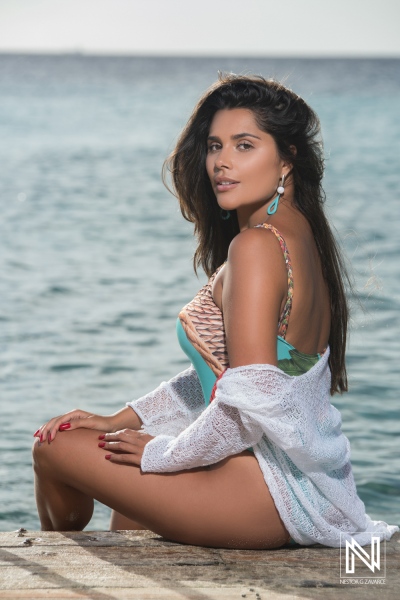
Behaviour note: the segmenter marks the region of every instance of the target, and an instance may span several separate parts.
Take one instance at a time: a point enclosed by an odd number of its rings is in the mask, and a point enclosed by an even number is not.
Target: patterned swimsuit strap
[[[285,240],[278,230],[270,224],[262,223],[255,227],[262,227],[271,230],[277,238],[284,256],[287,271],[288,283],[288,289],[286,302],[281,314],[278,324],[278,335],[284,339],[285,339],[289,321],[292,306],[294,285],[291,260]]]

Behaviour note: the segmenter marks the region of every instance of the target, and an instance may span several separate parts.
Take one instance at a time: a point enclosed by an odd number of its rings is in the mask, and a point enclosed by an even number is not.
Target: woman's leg
[[[114,510],[112,510],[110,522],[110,531],[121,530],[145,530],[148,529],[138,522],[128,518]]]
[[[210,467],[165,474],[142,473],[138,467],[110,463],[104,457],[106,453],[98,447],[98,432],[82,429],[59,434],[51,444],[34,444],[34,459],[36,478],[35,486],[39,513],[43,529],[58,530],[81,530],[89,523],[92,514],[94,497],[126,517],[167,538],[182,543],[215,547],[262,549],[282,546],[288,539],[289,535],[277,511],[256,459],[249,451],[230,457]]]

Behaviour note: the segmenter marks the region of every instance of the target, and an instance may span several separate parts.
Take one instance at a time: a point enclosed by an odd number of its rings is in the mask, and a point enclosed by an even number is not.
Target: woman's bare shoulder
[[[279,259],[282,255],[282,252],[274,234],[265,228],[254,227],[246,229],[239,233],[232,241],[229,247],[227,266],[231,269],[239,270],[242,269],[250,270],[262,268],[275,263],[278,258],[279,265],[283,258]]]

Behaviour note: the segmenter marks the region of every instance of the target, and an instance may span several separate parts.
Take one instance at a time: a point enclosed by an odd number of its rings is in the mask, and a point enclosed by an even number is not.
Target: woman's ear
[[[289,160],[288,160],[284,162],[283,166],[285,166],[288,170],[286,174],[285,175],[286,177],[290,174],[293,169],[293,163]],[[297,150],[296,146],[292,145],[290,145],[289,148],[290,151],[294,158],[297,154]]]

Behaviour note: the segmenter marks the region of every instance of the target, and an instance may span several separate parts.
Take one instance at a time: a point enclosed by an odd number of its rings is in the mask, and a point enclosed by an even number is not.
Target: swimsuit
[[[222,375],[229,366],[222,312],[214,301],[212,294],[212,287],[214,279],[225,263],[216,270],[207,283],[202,287],[193,300],[183,307],[178,316],[177,323],[177,334],[180,345],[191,361],[195,368],[201,383],[206,407],[210,402],[212,391],[218,378]],[[302,375],[314,366],[322,354],[306,354],[298,351],[285,340],[292,304],[294,284],[293,279],[291,261],[285,241],[276,228],[269,224],[264,223],[257,226],[270,230],[278,239],[284,256],[288,279],[288,290],[286,302],[278,323],[277,350],[278,368],[290,375]]]
[[[225,263],[222,264],[200,290],[191,302],[181,309],[177,321],[177,334],[180,345],[191,361],[197,372],[201,385],[206,407],[212,401],[218,380],[229,366],[222,312],[214,301],[212,294],[212,286],[216,276]],[[288,289],[286,301],[278,323],[277,350],[278,368],[292,376],[304,374],[316,364],[320,358],[320,354],[307,354],[300,352],[285,340],[292,304],[294,284],[290,256],[284,239],[277,229],[269,224],[263,223],[257,226],[270,230],[278,239],[285,261],[288,280]],[[297,544],[291,537],[288,544]]]

